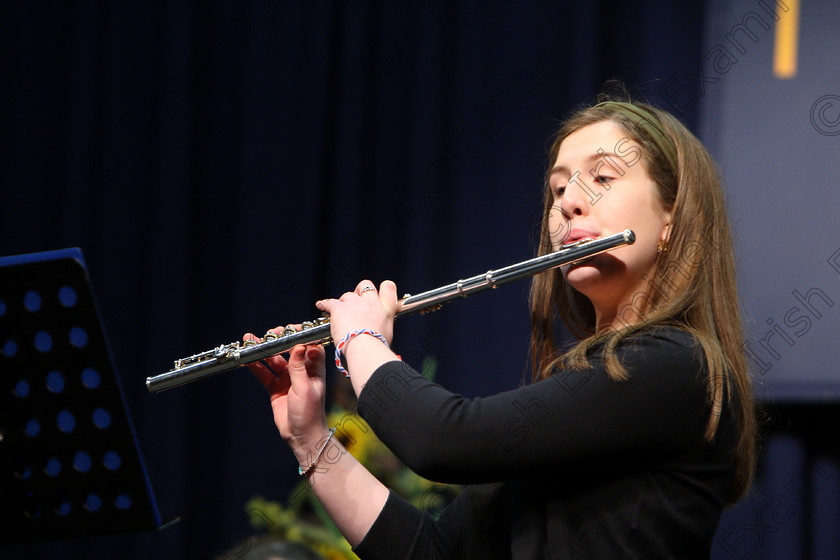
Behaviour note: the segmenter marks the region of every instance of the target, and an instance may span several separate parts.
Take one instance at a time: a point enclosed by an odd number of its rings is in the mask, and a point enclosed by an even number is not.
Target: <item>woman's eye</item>
[[[599,175],[595,177],[595,182],[599,184],[600,185],[609,186],[609,178],[604,176]]]
[[[554,188],[555,196],[556,197],[561,197],[565,194],[566,186],[559,186]]]

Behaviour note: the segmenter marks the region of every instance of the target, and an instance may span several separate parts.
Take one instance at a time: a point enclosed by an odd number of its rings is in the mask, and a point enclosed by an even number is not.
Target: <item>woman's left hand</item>
[[[338,343],[347,333],[365,329],[369,329],[384,336],[390,346],[393,336],[393,324],[398,305],[397,300],[397,289],[395,283],[387,280],[382,283],[378,292],[371,280],[364,280],[359,283],[354,291],[345,293],[338,299],[327,299],[316,302],[316,307],[330,315],[331,335],[334,342]]]

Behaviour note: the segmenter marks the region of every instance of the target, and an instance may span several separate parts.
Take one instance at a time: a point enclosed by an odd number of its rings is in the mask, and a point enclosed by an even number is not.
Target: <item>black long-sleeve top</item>
[[[388,362],[375,371],[359,397],[358,410],[380,438],[410,469],[431,480],[469,485],[436,521],[392,492],[378,518],[355,551],[362,559],[628,559],[708,559],[713,536],[730,486],[737,429],[731,411],[725,406],[714,442],[703,438],[711,409],[707,396],[707,373],[701,348],[689,334],[675,329],[660,329],[626,338],[617,348],[617,356],[629,374],[627,381],[613,381],[607,376],[600,351],[595,351],[588,370],[559,373],[547,379],[487,398],[466,399],[429,381],[402,362]]]

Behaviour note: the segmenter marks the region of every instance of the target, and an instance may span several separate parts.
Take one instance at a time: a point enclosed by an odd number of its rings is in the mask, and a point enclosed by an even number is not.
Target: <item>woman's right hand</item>
[[[246,365],[269,393],[275,423],[281,436],[289,444],[302,466],[309,463],[318,449],[320,443],[329,433],[326,422],[325,409],[326,378],[325,367],[325,351],[321,345],[298,345],[291,349],[288,361],[280,354]],[[244,340],[258,340],[250,333],[245,335]]]

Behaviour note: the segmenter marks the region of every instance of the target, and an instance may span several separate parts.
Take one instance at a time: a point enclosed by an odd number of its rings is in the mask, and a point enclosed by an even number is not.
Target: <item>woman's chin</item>
[[[568,268],[564,269],[563,274],[566,281],[574,288],[579,291],[584,291],[586,287],[598,282],[602,277],[601,271],[595,266],[588,262],[578,264],[569,266]]]

